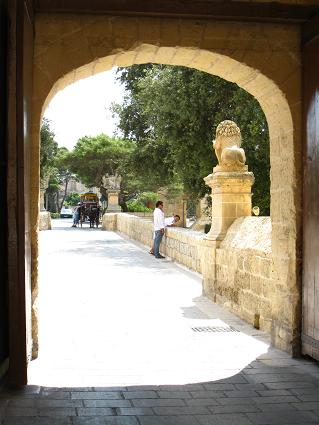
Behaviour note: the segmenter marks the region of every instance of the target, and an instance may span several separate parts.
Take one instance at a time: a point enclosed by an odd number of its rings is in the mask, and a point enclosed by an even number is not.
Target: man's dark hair
[[[180,216],[177,214],[175,214],[174,217],[178,217],[180,220]]]
[[[159,205],[163,205],[163,201],[157,201],[156,204],[156,208],[160,207],[159,206]]]

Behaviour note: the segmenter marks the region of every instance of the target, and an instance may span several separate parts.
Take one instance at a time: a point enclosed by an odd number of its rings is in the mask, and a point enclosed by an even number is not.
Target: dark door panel
[[[303,164],[304,168],[303,191],[303,321],[302,352],[309,355],[318,360],[319,360],[319,38],[308,43],[304,46],[303,57],[304,99],[304,141]]]

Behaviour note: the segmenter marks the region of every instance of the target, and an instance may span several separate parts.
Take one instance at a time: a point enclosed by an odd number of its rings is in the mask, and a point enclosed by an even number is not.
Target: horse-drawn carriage
[[[81,226],[84,222],[88,220],[90,224],[90,227],[94,227],[94,225],[99,226],[100,218],[100,209],[98,196],[92,192],[86,192],[80,196],[80,203],[79,207],[80,211],[80,218],[79,222]]]

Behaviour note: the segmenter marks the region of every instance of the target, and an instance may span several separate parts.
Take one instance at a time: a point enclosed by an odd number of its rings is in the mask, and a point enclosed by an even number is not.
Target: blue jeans
[[[154,253],[154,256],[157,257],[158,257],[160,253],[159,252],[160,243],[161,243],[163,236],[163,234],[161,230],[157,230],[156,232],[155,230],[154,245],[153,249]]]

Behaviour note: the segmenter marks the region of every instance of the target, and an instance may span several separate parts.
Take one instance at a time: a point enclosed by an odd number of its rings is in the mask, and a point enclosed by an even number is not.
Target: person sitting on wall
[[[172,216],[164,219],[165,227],[173,227],[179,220],[180,222],[180,216],[176,214],[175,214]],[[154,251],[152,246],[149,252],[152,255],[154,255]]]
[[[180,216],[176,214],[175,214],[172,216],[164,219],[166,227],[171,227],[175,225],[179,220],[180,222]]]

